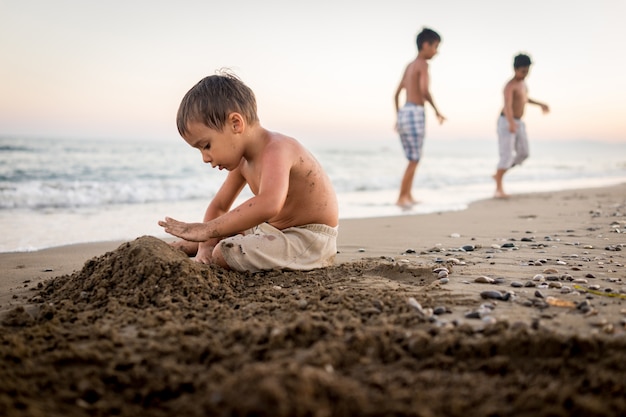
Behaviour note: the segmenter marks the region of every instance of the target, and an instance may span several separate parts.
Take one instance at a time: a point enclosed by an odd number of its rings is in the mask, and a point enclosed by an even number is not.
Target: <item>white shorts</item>
[[[498,119],[497,128],[499,147],[499,161],[497,167],[499,169],[508,169],[516,165],[520,165],[529,155],[529,148],[525,125],[523,121],[519,119],[514,119],[517,126],[515,134],[509,131],[509,125],[505,116],[501,115]]]
[[[336,240],[338,233],[338,228],[320,224],[312,224],[287,228],[281,231],[267,223],[263,223],[238,235],[222,239],[219,244],[222,254],[227,263],[233,270],[254,272],[275,269],[308,270],[325,267],[333,265],[337,250]]]

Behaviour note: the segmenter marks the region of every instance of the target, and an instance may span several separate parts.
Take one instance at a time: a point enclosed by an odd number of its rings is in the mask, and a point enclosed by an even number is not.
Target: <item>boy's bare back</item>
[[[429,80],[428,75],[428,64],[426,60],[418,56],[412,62],[407,65],[400,84],[398,90],[405,89],[406,101],[415,104],[423,106],[426,100],[424,93],[428,91],[428,84]],[[399,103],[396,102],[396,111],[399,107]]]
[[[284,203],[278,213],[266,222],[281,230],[290,227],[311,224],[325,224],[333,227],[338,225],[338,206],[335,194],[330,180],[317,160],[298,142],[294,139],[278,133],[265,131],[263,144],[258,153],[248,160],[243,158],[239,170],[241,175],[256,196],[270,195],[278,199],[284,198]],[[264,185],[271,186],[272,190],[261,189]],[[268,177],[273,180],[267,182]]]

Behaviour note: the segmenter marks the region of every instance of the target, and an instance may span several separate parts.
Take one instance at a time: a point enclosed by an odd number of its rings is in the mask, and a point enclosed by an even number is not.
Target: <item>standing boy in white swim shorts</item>
[[[499,160],[496,172],[493,177],[496,182],[495,198],[505,198],[509,196],[504,192],[502,183],[504,174],[515,165],[520,165],[529,155],[528,141],[525,124],[521,119],[524,113],[526,103],[534,104],[540,106],[544,114],[549,112],[549,107],[545,104],[529,98],[525,79],[528,75],[531,62],[530,57],[524,54],[519,54],[514,59],[514,76],[504,87],[504,107],[498,120],[497,126],[499,153]]]
[[[180,134],[189,145],[199,150],[205,163],[228,171],[227,177],[208,207],[202,223],[184,223],[168,217],[158,222],[166,232],[183,239],[172,244],[202,263],[212,263],[228,269],[253,272],[274,269],[308,270],[332,265],[335,257],[338,220],[338,204],[330,179],[312,154],[293,138],[267,130],[260,125],[254,93],[237,77],[227,72],[204,78],[185,95],[178,110],[177,125]],[[231,210],[231,205],[247,184],[254,196]]]
[[[441,38],[438,33],[425,27],[418,35],[416,40],[418,51],[418,55],[406,68],[396,91],[394,99],[397,116],[396,130],[399,134],[408,164],[402,179],[399,196],[396,204],[404,208],[409,208],[416,203],[411,193],[415,172],[421,155],[425,132],[425,121],[424,106],[425,102],[429,102],[435,112],[440,124],[445,120],[436,107],[429,89],[428,61],[436,55]],[[405,90],[406,102],[403,107],[399,109],[399,97],[402,90]]]

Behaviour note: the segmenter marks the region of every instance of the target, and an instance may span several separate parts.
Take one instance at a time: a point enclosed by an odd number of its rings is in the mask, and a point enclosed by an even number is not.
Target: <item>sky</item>
[[[544,116],[538,107],[528,106],[525,117],[531,140],[594,140],[626,143],[626,88],[624,43],[626,39],[626,0],[530,0],[519,2],[496,0],[379,1],[305,0],[176,1],[146,0],[0,0],[0,136],[71,137],[94,140],[113,139],[171,140],[179,138],[175,125],[175,114],[182,97],[199,79],[228,67],[255,91],[262,126],[306,141],[336,141],[387,140],[396,138],[393,96],[405,66],[418,54],[414,38],[423,27],[433,28],[443,37],[438,54],[430,62],[431,94],[447,121],[440,126],[427,106],[427,140],[472,139],[496,140],[496,121],[502,106],[502,87],[512,75],[512,58],[521,51],[529,54],[534,61],[527,81],[531,98],[548,103],[552,112]]]

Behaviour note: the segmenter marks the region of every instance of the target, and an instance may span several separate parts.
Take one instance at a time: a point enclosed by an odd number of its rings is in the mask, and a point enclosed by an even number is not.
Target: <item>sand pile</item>
[[[626,409],[626,339],[616,337],[570,338],[537,328],[501,321],[478,328],[448,322],[446,326],[431,312],[447,313],[437,306],[465,305],[467,299],[439,290],[433,264],[409,268],[384,259],[367,260],[309,272],[271,272],[243,275],[195,263],[156,238],[142,237],[87,263],[80,272],[51,279],[33,300],[34,306],[16,308],[3,318],[0,333],[0,414],[10,416],[227,416],[371,416],[394,415],[436,416],[495,415],[616,415]]]

